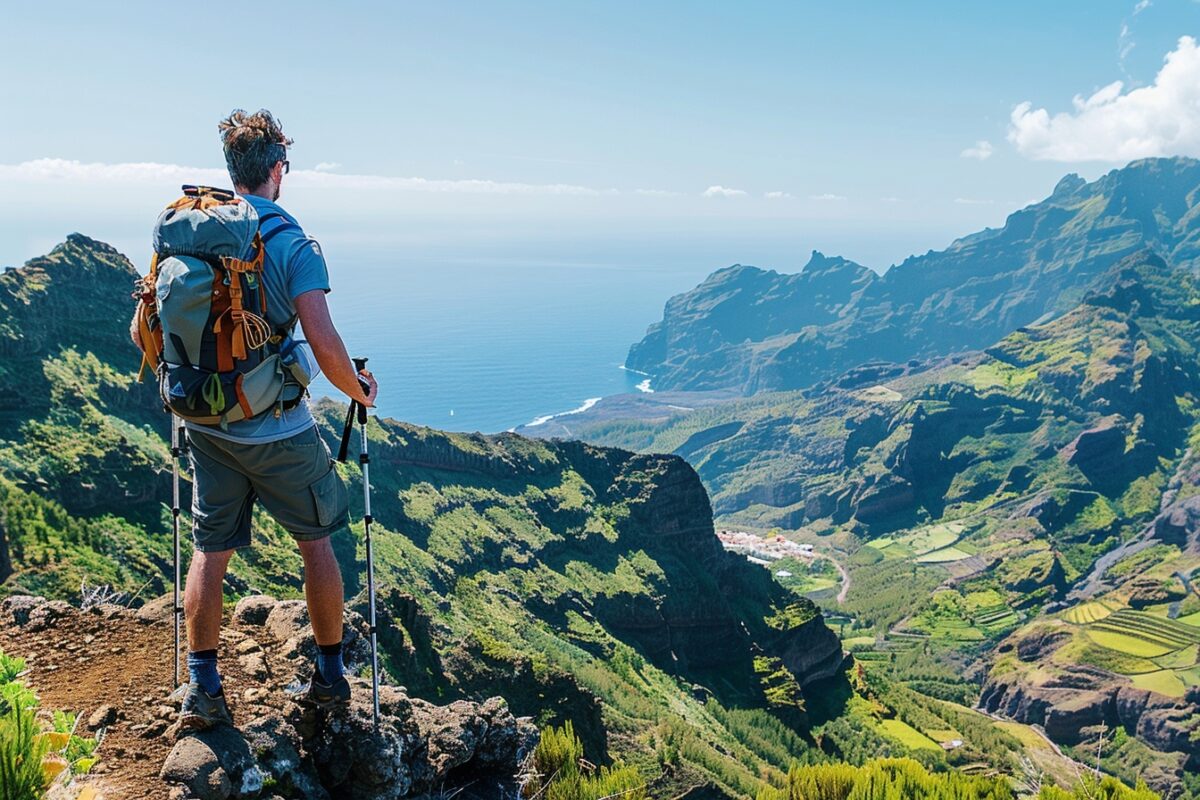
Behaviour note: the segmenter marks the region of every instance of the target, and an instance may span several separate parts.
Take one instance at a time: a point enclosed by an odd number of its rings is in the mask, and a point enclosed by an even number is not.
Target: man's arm
[[[355,371],[342,340],[330,317],[324,290],[316,289],[301,293],[293,300],[305,336],[322,371],[331,383],[351,399],[373,408],[377,392],[377,384],[370,372],[364,370],[360,375],[369,385],[369,392],[365,395],[359,383],[360,374]]]

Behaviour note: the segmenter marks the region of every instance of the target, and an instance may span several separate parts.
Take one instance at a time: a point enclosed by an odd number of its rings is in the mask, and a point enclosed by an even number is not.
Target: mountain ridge
[[[1073,174],[1061,179],[1050,197],[1010,214],[1002,228],[989,229],[957,239],[944,250],[911,256],[876,278],[865,278],[862,290],[839,305],[835,318],[820,318],[823,297],[803,292],[805,271],[771,280],[754,296],[740,299],[740,307],[754,307],[756,298],[784,310],[769,317],[793,323],[747,329],[746,319],[731,327],[713,302],[715,286],[709,280],[667,302],[662,320],[650,326],[645,337],[631,347],[625,366],[650,374],[656,389],[703,390],[736,387],[745,393],[805,388],[872,359],[900,363],[983,347],[1014,329],[1068,310],[1109,266],[1142,247],[1151,247],[1180,269],[1200,269],[1200,162],[1186,157],[1136,160],[1089,183]]]

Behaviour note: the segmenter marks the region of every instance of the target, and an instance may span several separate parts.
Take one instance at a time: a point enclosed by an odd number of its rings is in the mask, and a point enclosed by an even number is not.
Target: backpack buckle
[[[182,190],[184,195],[190,197],[211,197],[220,202],[232,202],[236,200],[236,195],[233,191],[229,190],[206,186],[196,185],[182,185]]]

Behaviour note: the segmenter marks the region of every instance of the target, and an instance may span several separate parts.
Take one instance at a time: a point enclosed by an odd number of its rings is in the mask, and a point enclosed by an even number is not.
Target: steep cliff
[[[1002,228],[986,230],[957,240],[945,249],[910,257],[877,279],[862,267],[817,255],[800,274],[783,276],[737,267],[719,271],[694,290],[668,300],[663,316],[630,351],[627,366],[652,374],[655,388],[692,390],[736,387],[746,392],[805,388],[864,363],[880,359],[898,363],[984,347],[1016,329],[1072,308],[1106,269],[1140,248],[1151,248],[1180,269],[1194,270],[1200,262],[1200,233],[1194,208],[1200,195],[1200,161],[1184,158],[1138,160],[1088,183],[1072,175],[1062,181],[1048,198],[1011,214]]]

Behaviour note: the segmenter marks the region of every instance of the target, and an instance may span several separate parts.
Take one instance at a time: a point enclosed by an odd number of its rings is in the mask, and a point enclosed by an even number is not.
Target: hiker
[[[234,414],[220,416],[220,424],[202,424],[184,414],[193,471],[193,535],[195,552],[187,575],[184,602],[187,632],[189,682],[181,710],[180,729],[201,729],[232,722],[217,665],[224,576],[235,549],[251,545],[251,516],[256,499],[295,538],[303,560],[305,596],[318,651],[311,679],[299,700],[322,708],[349,704],[350,688],[342,670],[343,582],[329,537],[348,526],[348,495],[304,398],[303,386],[291,403],[280,402],[250,416],[253,406],[242,395],[241,376],[236,377],[237,401],[231,403]],[[318,242],[306,236],[296,219],[276,203],[289,168],[287,148],[293,143],[266,109],[250,115],[239,109],[219,123],[227,167],[235,191],[256,210],[263,257],[259,267],[265,294],[261,309],[269,330],[279,332],[291,363],[314,359],[329,381],[352,400],[372,408],[377,394],[377,383],[368,370],[357,372],[330,317],[325,295],[330,289],[327,267]],[[196,191],[198,200],[221,192],[201,187],[184,187]],[[298,319],[308,343],[289,337]],[[136,316],[130,334],[141,347],[142,341]],[[186,388],[164,388],[167,400]],[[233,393],[218,383],[213,394]],[[242,202],[227,194],[221,202]]]

